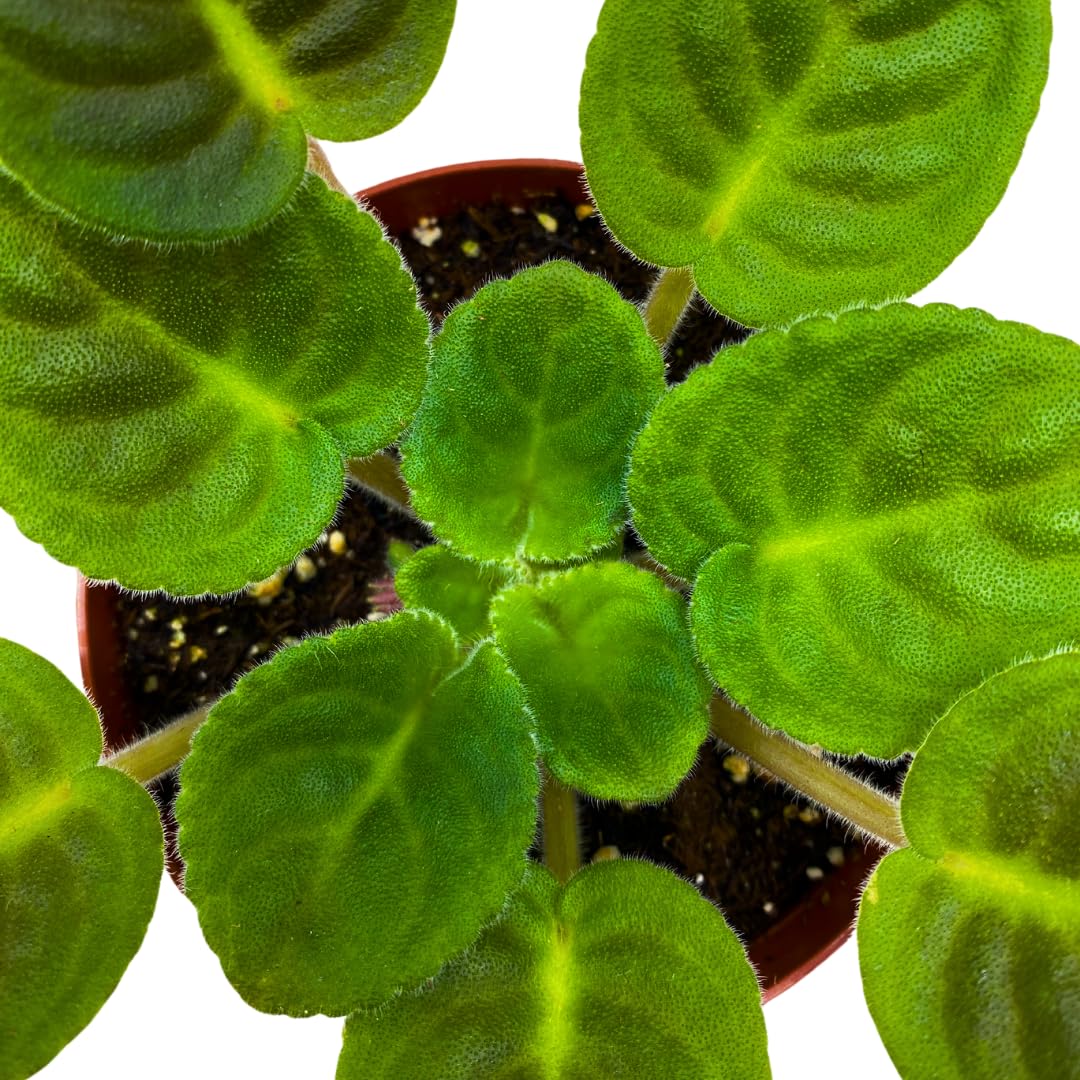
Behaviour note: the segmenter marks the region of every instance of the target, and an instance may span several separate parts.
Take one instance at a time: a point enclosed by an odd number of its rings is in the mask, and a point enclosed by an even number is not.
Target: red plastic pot
[[[589,201],[580,164],[544,158],[459,164],[413,174],[376,186],[360,195],[391,232],[402,232],[423,216],[446,216],[468,205],[482,205],[496,198],[526,206],[535,198],[558,193],[574,201]],[[862,884],[884,850],[869,845],[822,881],[801,903],[748,944],[749,955],[758,971],[767,1001],[790,987],[840,947],[852,931]],[[122,647],[113,621],[118,590],[112,586],[93,586],[81,579],[76,602],[81,665],[85,686],[102,713],[107,747],[116,748],[133,740],[140,733],[121,674]]]

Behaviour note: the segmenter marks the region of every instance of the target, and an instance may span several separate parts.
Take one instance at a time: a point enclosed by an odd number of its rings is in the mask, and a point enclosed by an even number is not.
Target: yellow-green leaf
[[[426,373],[428,322],[417,306],[414,284],[376,220],[311,177],[288,214],[243,240],[215,248],[178,247],[168,251],[106,239],[41,208],[15,181],[0,172],[0,501],[28,536],[91,578],[117,579],[125,586],[187,595],[231,591],[268,576],[314,542],[330,521],[344,490],[345,458],[369,454],[395,440],[416,409]]]
[[[492,611],[495,638],[524,687],[544,765],[563,783],[596,798],[654,802],[669,796],[691,768],[708,733],[708,705],[713,690],[696,661],[688,627],[686,601],[649,572],[622,562],[596,562],[505,589],[496,598]]]
[[[49,662],[17,644],[0,639],[0,1080],[23,1080],[38,1071],[90,1022],[116,985],[141,943],[155,905],[163,864],[162,834],[154,802],[141,786],[122,773],[99,765],[103,739],[96,712],[83,695]]]
[[[628,488],[636,526],[658,560],[695,583],[690,616],[699,654],[717,684],[764,723],[838,752],[892,757],[918,746],[933,723],[961,694],[1028,651],[1044,652],[1080,635],[1080,346],[973,310],[897,305],[762,333],[696,371],[658,406],[635,448]]]
[[[243,234],[272,217],[294,194],[303,177],[307,151],[305,133],[342,142],[377,134],[398,123],[418,103],[439,68],[454,15],[454,0],[324,0],[299,4],[283,0],[7,0],[0,15],[0,160],[42,198],[83,221],[121,235],[163,240],[216,240]]]
[[[624,485],[631,442],[664,388],[663,361],[637,310],[603,280],[567,262],[555,261],[489,284],[451,312],[435,340],[432,367],[419,412],[403,444],[403,473],[412,491],[412,505],[442,539],[463,554],[485,561],[525,559],[559,562],[591,553],[611,543],[627,519]]]
[[[472,949],[450,963],[433,983],[373,1011],[355,1014],[348,1021],[336,1080],[395,1080],[399,1077],[423,1077],[427,1080],[512,1080],[533,1076],[554,1080],[601,1078],[618,1080],[767,1080],[770,1074],[759,988],[740,943],[718,912],[689,885],[657,866],[630,860],[591,865],[561,887],[544,867],[534,866],[499,921],[485,931]]]
[[[588,55],[581,96],[582,147],[590,189],[615,236],[640,258],[665,266],[692,267],[697,287],[721,313],[751,326],[787,324],[798,317],[909,296],[935,277],[971,240],[1000,199],[1020,154],[1046,79],[1051,27],[1049,0],[709,0],[688,5],[682,0],[606,0]]]
[[[905,1080],[1036,1080],[1077,1077],[1080,1066],[1080,652],[1071,650],[1019,664],[993,677],[958,702],[933,729],[911,766],[900,805],[910,848],[888,855],[865,887],[858,923],[860,961],[867,1002],[887,1049]]]
[[[435,974],[444,962],[470,944],[521,880],[537,817],[538,771],[519,684],[491,644],[482,645],[461,664],[457,639],[447,624],[430,613],[405,612],[385,621],[349,627],[286,649],[246,676],[213,708],[181,770],[177,814],[188,895],[196,905],[204,933],[232,983],[249,1003],[266,1012],[339,1015],[380,1001]]]
[[[446,619],[464,641],[476,641],[490,633],[490,610],[493,597],[511,580],[511,574],[505,567],[495,564],[480,564],[456,554],[443,545],[436,544],[421,549],[409,557],[396,573],[394,579],[395,588],[405,608],[430,610]]]

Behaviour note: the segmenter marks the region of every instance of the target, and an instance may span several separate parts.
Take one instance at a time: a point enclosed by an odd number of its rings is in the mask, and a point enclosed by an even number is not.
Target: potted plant
[[[330,521],[346,456],[407,426],[401,466],[416,508],[444,543],[407,561],[397,581],[405,612],[283,650],[213,707],[96,766],[96,721],[83,700],[37,657],[5,645],[6,846],[7,955],[21,964],[2,999],[11,1075],[36,1068],[91,1017],[139,943],[161,866],[153,809],[134,784],[183,757],[192,729],[202,724],[181,772],[181,845],[204,932],[244,998],[269,1011],[351,1013],[339,1075],[469,1075],[542,1061],[596,1075],[767,1075],[758,988],[736,938],[687,884],[648,865],[619,860],[577,870],[564,783],[599,798],[660,799],[677,785],[709,727],[774,773],[895,846],[867,886],[858,927],[868,999],[889,1051],[904,1075],[1048,1075],[1075,1060],[1075,874],[1066,842],[1075,795],[1076,639],[1076,345],[977,313],[897,305],[801,319],[917,289],[967,242],[1004,189],[1041,89],[1050,24],[1045,4],[1002,12],[975,4],[850,11],[812,5],[820,20],[756,19],[745,4],[690,20],[674,4],[607,3],[583,83],[583,142],[590,181],[611,229],[643,257],[671,265],[643,319],[601,281],[559,262],[487,286],[446,320],[425,373],[424,338],[400,266],[362,216],[311,178],[282,213],[223,248],[198,245],[235,227],[235,204],[163,214],[153,167],[143,203],[111,185],[147,182],[145,160],[47,191],[34,139],[4,138],[12,278],[5,297],[13,331],[0,489],[25,529],[93,575],[181,594],[235,589],[289,560]],[[696,282],[709,300],[765,330],[665,394],[659,348]],[[917,752],[901,807],[848,780],[775,728],[834,751]],[[262,8],[253,27],[223,4],[205,4],[202,24],[235,62],[287,40]],[[76,445],[97,498],[61,519],[49,472]],[[617,557],[627,501],[648,551],[693,589],[688,603],[666,575]],[[50,207],[97,226],[132,202],[142,215],[125,233],[172,242],[166,250],[109,242]],[[241,79],[261,121],[291,117],[289,83]],[[710,83],[708,63],[739,32],[762,62]],[[536,822],[537,753],[542,762],[546,869],[523,860]],[[35,456],[20,408],[49,430],[50,458]],[[156,362],[153,381],[132,367],[131,340]],[[681,120],[704,108],[716,141]],[[717,684],[771,727],[761,726],[712,690]],[[649,154],[666,186],[633,171]],[[319,320],[305,268],[319,267]],[[379,359],[391,346],[403,360],[392,372]],[[108,938],[79,930],[113,918]],[[345,272],[361,259],[379,279]]]
[[[332,531],[289,572],[277,574],[237,597],[176,600],[80,582],[79,634],[84,683],[100,711],[108,749],[121,748],[176,717],[212,703],[242,675],[286,643],[387,612],[401,601],[388,586],[388,555],[396,562],[434,539],[404,508],[408,494],[399,490],[389,502],[369,485],[355,485],[339,508]],[[851,932],[862,882],[884,852],[754,771],[745,758],[702,751],[693,770],[670,801],[629,807],[616,801],[578,800],[577,819],[583,860],[615,853],[660,862],[696,884],[721,909],[746,946],[767,1002],[833,952]],[[563,257],[607,277],[631,303],[645,303],[656,272],[619,252],[592,206],[578,163],[534,161],[472,163],[436,169],[379,185],[361,196],[400,247],[435,324],[494,275]],[[688,366],[745,337],[746,330],[698,307],[685,317],[665,352],[668,385],[686,378]],[[176,773],[171,771],[148,787],[163,812],[168,870],[179,885],[184,870],[176,845]],[[875,779],[894,778],[896,767],[878,771]]]

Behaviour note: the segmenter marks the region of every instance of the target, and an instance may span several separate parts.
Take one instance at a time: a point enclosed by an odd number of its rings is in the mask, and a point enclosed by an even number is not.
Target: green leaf
[[[447,1080],[596,1077],[744,1080],[769,1077],[765,1028],[757,982],[740,944],[719,913],[692,888],[667,871],[644,862],[625,860],[589,866],[561,888],[545,868],[534,865],[500,921],[483,932],[475,947],[446,966],[434,984],[398,998],[380,1010],[354,1015],[348,1021],[336,1080],[370,1080],[408,1076]]]
[[[183,595],[233,590],[266,577],[315,541],[331,519],[344,489],[344,457],[368,454],[394,440],[416,409],[426,372],[428,327],[408,272],[373,218],[313,177],[300,192],[291,212],[243,241],[210,250],[182,247],[168,252],[105,240],[38,208],[16,183],[0,174],[0,500],[28,536],[91,577]]]
[[[497,565],[476,563],[455,554],[443,545],[433,545],[415,552],[399,569],[394,580],[396,590],[406,608],[420,608],[432,611],[448,621],[460,638],[466,641],[478,641],[490,632],[490,607],[495,594],[510,581],[511,575],[507,569]]]
[[[386,621],[346,628],[285,650],[246,676],[213,708],[182,769],[177,812],[188,895],[196,905],[204,934],[234,986],[251,1005],[270,1013],[341,1015],[431,977],[447,959],[468,946],[520,881],[535,827],[538,775],[519,685],[491,644],[479,647],[460,668],[456,637],[444,622],[431,614],[406,612]]]
[[[708,703],[713,690],[695,662],[684,600],[651,573],[623,563],[594,563],[542,578],[537,585],[522,584],[500,593],[493,606],[493,623],[497,643],[522,683],[535,726],[538,746],[548,769],[564,784],[598,798],[654,802],[671,794],[692,766],[708,731]]]
[[[640,258],[665,266],[692,266],[699,291],[723,314],[751,326],[780,325],[803,315],[911,295],[941,272],[972,239],[1000,199],[1019,157],[1046,80],[1051,27],[1049,0],[1003,3],[985,0],[726,0],[694,5],[691,17],[683,0],[607,0],[588,54],[581,99],[582,147],[590,189],[615,236]]]
[[[419,413],[403,445],[403,474],[413,492],[413,507],[451,547],[483,561],[526,559],[561,562],[609,545],[626,520],[624,483],[630,444],[664,388],[663,361],[638,312],[607,283],[569,263],[556,261],[489,284],[450,314],[435,341],[433,364]]]
[[[905,784],[900,813],[912,847],[891,854],[881,863],[865,889],[857,927],[865,997],[883,1040],[900,1073],[908,1080],[1028,1080],[1072,1076],[1080,1059],[1080,651],[1069,651],[1019,664],[991,678],[960,701],[939,722],[917,754]]]
[[[763,722],[838,752],[890,757],[918,746],[933,722],[963,693],[1028,649],[1044,652],[1080,635],[1080,348],[1070,342],[972,310],[898,305],[760,334],[696,372],[661,403],[635,449],[628,488],[636,525],[655,556],[679,574],[696,580],[691,612],[698,653],[717,683]]]
[[[123,235],[162,240],[214,240],[243,234],[281,210],[302,181],[307,153],[305,131],[320,138],[345,141],[375,135],[395,125],[421,100],[441,63],[454,14],[454,0],[332,0],[298,3],[280,0],[103,0],[6,0],[0,24],[0,159],[39,196],[83,221]]]
[[[163,866],[163,842],[156,806],[141,786],[120,772],[98,766],[103,744],[97,715],[87,700],[54,666],[22,646],[0,639],[0,1049],[0,1080],[23,1080],[39,1070],[88,1024],[112,992],[141,943],[154,908]]]

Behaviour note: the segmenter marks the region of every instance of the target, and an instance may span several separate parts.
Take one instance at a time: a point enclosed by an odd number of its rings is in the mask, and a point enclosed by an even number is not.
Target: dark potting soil
[[[387,546],[392,539],[419,546],[433,542],[427,529],[359,490],[350,491],[331,530],[291,570],[236,598],[193,602],[122,594],[116,616],[136,722],[147,730],[210,701],[283,644],[372,616],[390,597]],[[776,784],[764,781],[740,756],[726,753],[710,744],[703,748],[696,768],[671,801],[660,806],[635,808],[585,801],[580,809],[584,858],[614,853],[644,857],[673,868],[723,907],[729,921],[747,940],[758,936],[863,847],[845,828]],[[519,207],[497,203],[438,220],[422,219],[397,239],[435,322],[486,281],[553,258],[566,258],[603,275],[631,302],[644,301],[656,273],[613,245],[592,207],[547,194]],[[708,361],[718,349],[742,340],[747,331],[712,312],[699,300],[680,326],[667,352],[669,382],[680,382],[692,367]],[[166,815],[174,865],[172,805],[177,790],[174,775],[157,782],[155,793]],[[881,786],[895,786],[903,766],[852,765]]]

